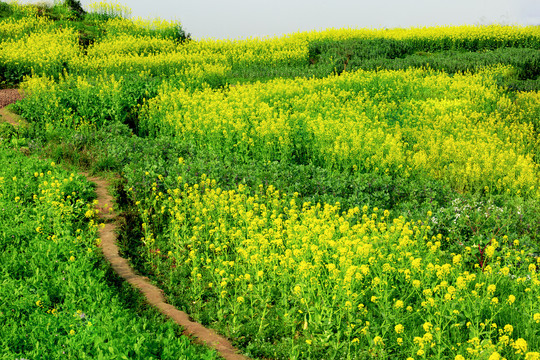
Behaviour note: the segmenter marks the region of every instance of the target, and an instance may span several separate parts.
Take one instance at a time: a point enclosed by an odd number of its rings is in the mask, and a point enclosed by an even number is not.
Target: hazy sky
[[[219,38],[242,38],[252,36],[279,35],[298,31],[323,29],[331,27],[355,27],[382,28],[422,26],[475,24],[540,24],[540,0],[355,0],[232,0],[228,1],[218,0],[124,0],[117,1],[131,8],[133,16],[152,17],[158,16],[167,19],[176,19],[181,21],[185,30],[197,39],[206,37]],[[94,0],[81,0],[84,6]]]

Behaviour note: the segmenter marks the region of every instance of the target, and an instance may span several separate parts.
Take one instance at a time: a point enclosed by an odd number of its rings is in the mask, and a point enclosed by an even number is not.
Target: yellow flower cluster
[[[117,2],[107,1],[98,1],[88,4],[89,12],[101,15],[104,15],[112,17],[119,17],[126,18],[131,16],[131,9],[128,7],[121,4]]]
[[[333,28],[322,31],[302,32],[288,35],[293,38],[298,37],[311,41],[365,39],[383,39],[413,42],[425,49],[435,48],[442,49],[451,49],[464,48],[475,45],[490,48],[520,44],[525,44],[529,47],[536,47],[540,42],[540,29],[536,26],[513,26],[493,25],[481,26],[465,25],[460,26],[413,27],[409,28],[377,29],[356,28],[340,29]]]
[[[155,18],[147,19],[139,17],[129,18],[131,19],[120,18],[116,17],[108,20],[104,25],[107,35],[107,39],[117,36],[126,35],[150,35],[154,37],[163,38],[165,34],[169,35],[174,32],[177,32],[181,24],[179,21],[173,20],[167,20],[159,18]]]
[[[239,70],[247,67],[262,66],[305,65],[307,64],[309,53],[308,42],[300,38],[289,38],[285,37],[277,38],[272,38],[253,38],[245,40],[221,40],[205,39],[198,41],[191,41],[184,46],[184,50],[188,53],[203,53],[206,57],[223,56],[231,67]],[[271,68],[266,68],[269,73]]]
[[[139,55],[147,55],[165,52],[169,53],[176,50],[176,45],[173,40],[146,36],[120,35],[111,37],[103,41],[95,43],[88,48],[87,53],[87,57],[100,57],[109,56],[115,54],[130,55],[134,56]]]
[[[216,63],[208,61],[203,57],[198,55],[187,54],[179,52],[166,53],[144,54],[145,49],[141,47],[137,49],[124,49],[120,48],[105,50],[110,52],[107,56],[85,57],[79,57],[74,59],[71,63],[76,72],[83,74],[90,74],[97,75],[105,73],[116,73],[125,74],[146,72],[150,75],[163,76],[174,76],[180,74],[191,74],[195,73],[200,74],[205,73],[226,74],[230,69],[228,66],[217,62]],[[143,54],[121,54],[124,51],[141,51]]]
[[[0,21],[0,43],[6,41],[10,39],[19,39],[32,33],[47,27],[51,24],[51,21],[43,17],[23,17],[22,19],[16,20],[12,18],[8,18],[4,20]]]
[[[450,75],[426,70],[384,71],[360,71],[322,79],[278,80],[220,90],[206,89],[193,92],[182,89],[173,92],[168,88],[149,103],[147,114],[140,125],[149,132],[162,131],[174,134],[188,141],[199,143],[225,155],[231,153],[271,160],[291,158],[296,150],[302,149],[311,160],[329,167],[399,174],[402,178],[420,174],[444,180],[460,191],[482,191],[486,186],[494,191],[527,194],[539,194],[539,167],[534,160],[539,144],[531,122],[538,113],[510,100],[495,83],[492,76],[508,70],[500,68],[474,74]]]
[[[79,56],[80,52],[77,35],[73,29],[67,28],[66,29],[50,31],[45,30],[31,33],[26,37],[19,39],[13,39],[0,43],[0,63],[9,68],[16,69],[22,69],[27,73],[33,72],[39,75],[57,76],[62,74],[66,64]]]
[[[189,276],[189,293],[197,300],[201,294],[213,294],[222,314],[230,309],[233,316],[257,313],[262,321],[276,321],[286,327],[297,328],[312,344],[328,342],[330,333],[336,342],[341,333],[352,341],[341,351],[354,353],[356,347],[395,345],[422,356],[430,357],[442,352],[449,356],[447,343],[453,344],[452,357],[461,353],[475,356],[481,353],[527,353],[528,341],[535,341],[531,334],[528,340],[523,336],[533,329],[520,331],[518,337],[510,323],[518,324],[515,314],[515,306],[523,310],[520,326],[531,326],[537,317],[540,282],[538,273],[529,273],[529,266],[535,263],[536,258],[524,256],[525,252],[517,246],[496,245],[506,257],[492,260],[481,272],[471,273],[461,261],[454,261],[454,254],[447,254],[441,250],[442,236],[431,236],[426,225],[408,222],[403,217],[391,218],[388,212],[366,206],[341,212],[339,205],[300,203],[296,194],[286,195],[271,186],[252,189],[242,185],[233,190],[221,189],[216,182],[203,176],[201,182],[191,186],[178,179],[178,187],[163,194],[155,185],[147,204],[139,203],[143,217],[143,242],[150,250],[158,243],[168,245],[168,258]],[[153,228],[158,216],[168,219],[163,239]],[[502,269],[508,263],[516,274],[530,274],[516,280]],[[492,298],[508,299],[509,307]],[[525,294],[520,300],[514,294]]]
[[[171,39],[164,39],[154,36],[140,35],[134,30],[130,32],[126,29],[91,46],[88,50],[87,56],[81,57],[72,62],[72,68],[80,73],[111,71],[133,72],[146,71],[156,75],[173,75],[178,72],[184,72],[188,69],[195,67],[206,69],[210,68],[233,69],[240,71],[252,67],[268,68],[284,65],[302,65],[307,63],[308,51],[307,42],[283,38],[279,39],[261,40],[255,39],[247,41],[192,41],[186,44],[178,45]],[[127,26],[139,27],[133,21],[116,19],[109,21],[111,28]]]

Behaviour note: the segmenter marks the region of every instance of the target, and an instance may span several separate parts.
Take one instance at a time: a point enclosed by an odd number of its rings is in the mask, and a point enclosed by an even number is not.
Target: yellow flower
[[[504,332],[508,333],[509,335],[512,334],[513,330],[513,326],[509,324],[508,324],[504,326]]]
[[[488,359],[489,360],[499,360],[501,357],[499,353],[497,352],[493,352]]]
[[[466,360],[464,359],[466,358],[461,355],[456,355],[454,359],[455,360]]]
[[[538,352],[527,352],[525,356],[525,360],[540,360],[540,353]]]
[[[396,304],[394,305],[396,309],[399,309],[404,307],[404,302],[402,300],[398,300],[394,303]]]
[[[396,333],[401,334],[404,330],[404,326],[401,324],[399,324],[395,326],[395,331]]]
[[[507,300],[509,304],[513,304],[515,302],[516,298],[514,295],[509,295],[508,300]]]
[[[430,322],[425,322],[422,326],[425,332],[429,332],[433,326]]]
[[[514,343],[512,346],[517,350],[516,353],[517,354],[524,354],[527,350],[527,341],[522,338],[518,338]]]
[[[533,320],[537,323],[540,323],[540,313],[535,313],[533,316]]]
[[[376,336],[373,340],[374,345],[376,346],[381,345],[381,346],[384,345],[382,337],[378,336]]]

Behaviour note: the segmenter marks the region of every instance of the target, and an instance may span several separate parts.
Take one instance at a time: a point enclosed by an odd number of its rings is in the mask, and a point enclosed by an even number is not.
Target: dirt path
[[[116,273],[141,292],[149,304],[155,307],[163,314],[184,328],[184,334],[190,337],[196,342],[207,346],[216,350],[220,356],[227,360],[248,360],[249,358],[239,354],[238,350],[224,337],[198,323],[191,321],[188,314],[165,302],[162,291],[150,283],[149,279],[136,274],[126,259],[121,257],[116,242],[117,216],[113,208],[114,200],[108,191],[109,183],[105,179],[81,172],[89,181],[95,183],[98,203],[96,207],[100,213],[105,225],[99,232],[103,254]],[[0,90],[0,111],[1,119],[17,127],[25,122],[17,116],[2,107],[20,99],[11,91]]]
[[[4,121],[14,126],[15,127],[23,126],[27,124],[24,120],[22,120],[19,116],[8,111],[4,108],[0,108],[0,121]]]
[[[197,342],[204,344],[214,349],[224,358],[228,360],[243,360],[248,358],[242,355],[238,354],[238,350],[225,338],[219,335],[214,331],[205,327],[198,323],[191,321],[188,315],[184,312],[165,302],[162,291],[151,283],[147,278],[137,275],[130,266],[127,260],[120,256],[118,247],[116,243],[116,216],[112,208],[113,200],[107,189],[109,185],[107,181],[101,178],[82,173],[90,181],[97,185],[96,191],[98,203],[97,207],[101,213],[101,217],[105,222],[105,227],[100,230],[101,245],[105,258],[109,261],[116,273],[123,278],[133,286],[141,291],[146,298],[147,302],[158,309],[161,313],[170,318],[185,329],[184,334],[189,336]]]

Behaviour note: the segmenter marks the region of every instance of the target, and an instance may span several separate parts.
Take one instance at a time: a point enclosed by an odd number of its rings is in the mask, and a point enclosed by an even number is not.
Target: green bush
[[[0,19],[3,18],[9,17],[12,13],[12,11],[11,6],[7,3],[3,1],[0,1]]]

